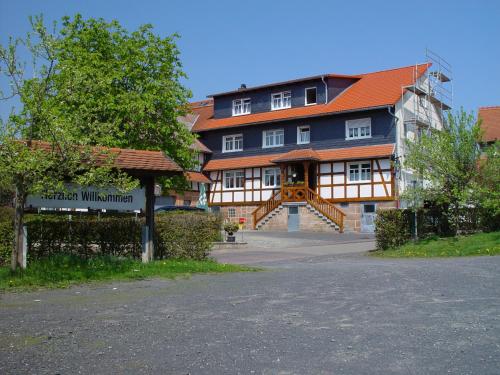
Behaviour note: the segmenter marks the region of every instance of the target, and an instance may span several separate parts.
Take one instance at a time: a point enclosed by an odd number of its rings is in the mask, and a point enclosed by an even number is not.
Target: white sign
[[[145,210],[145,188],[135,189],[125,193],[121,193],[116,189],[112,188],[102,189],[91,186],[83,187],[76,185],[68,184],[65,192],[49,192],[38,195],[30,195],[27,199],[26,207],[39,208],[64,208],[95,209],[104,209],[126,211]]]

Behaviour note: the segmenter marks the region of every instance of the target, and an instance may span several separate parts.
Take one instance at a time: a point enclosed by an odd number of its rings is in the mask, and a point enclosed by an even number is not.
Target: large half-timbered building
[[[211,181],[207,199],[212,210],[219,210],[228,218],[246,218],[248,225],[256,229],[309,230],[373,230],[373,219],[377,209],[397,206],[399,193],[411,179],[412,173],[401,168],[405,140],[417,136],[419,132],[432,127],[439,128],[443,126],[443,113],[450,107],[430,94],[431,80],[448,81],[443,72],[431,73],[430,63],[358,75],[327,74],[254,87],[241,86],[238,90],[211,95],[208,100],[193,103],[192,129],[211,153],[202,170]]]

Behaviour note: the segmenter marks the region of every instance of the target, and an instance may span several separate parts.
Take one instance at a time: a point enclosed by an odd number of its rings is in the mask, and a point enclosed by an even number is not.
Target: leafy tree
[[[104,186],[112,184],[124,191],[135,187],[138,183],[113,167],[113,156],[100,148],[100,155],[96,155],[94,146],[111,146],[163,150],[185,167],[189,166],[193,158],[189,147],[194,137],[177,121],[177,117],[185,112],[188,93],[178,82],[183,75],[173,37],[162,39],[153,35],[150,25],[140,27],[136,32],[128,33],[115,21],[108,23],[100,19],[84,20],[79,14],[73,18],[63,18],[61,30],[57,31],[56,24],[50,32],[44,24],[42,16],[31,18],[32,31],[23,39],[10,39],[6,47],[0,46],[0,73],[8,78],[11,91],[0,96],[4,101],[17,96],[22,107],[0,123],[0,189],[15,190],[15,242],[12,254],[11,269],[19,266],[24,207],[27,195],[64,188],[64,182],[70,180],[80,184]],[[27,69],[27,64],[19,59],[20,48],[26,48],[33,60],[33,68]],[[27,70],[35,72],[31,78],[26,75]]]
[[[490,199],[494,194],[498,194],[498,185],[492,186],[490,190],[483,190],[483,199],[478,199],[477,188],[481,173],[480,167],[481,150],[479,146],[481,139],[481,133],[480,123],[473,114],[467,114],[463,109],[454,115],[449,114],[447,123],[444,129],[440,131],[434,130],[422,134],[416,142],[407,141],[408,152],[405,161],[405,167],[412,169],[424,183],[414,187],[408,187],[402,196],[412,202],[417,196],[419,201],[431,201],[448,208],[448,215],[455,231],[460,229],[460,209],[469,205],[480,206],[485,199]],[[483,167],[485,171],[490,169],[492,159],[486,159]]]
[[[500,216],[500,141],[496,141],[496,142],[484,148],[484,152],[479,164],[480,165],[478,178],[474,186],[475,199],[480,202],[483,207],[491,211],[492,215]]]

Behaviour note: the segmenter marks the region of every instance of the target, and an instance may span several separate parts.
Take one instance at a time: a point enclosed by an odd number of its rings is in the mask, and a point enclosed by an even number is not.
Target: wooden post
[[[280,171],[281,193],[281,197],[282,201],[284,197],[284,193],[285,175],[285,166],[284,164],[280,164]]]
[[[148,262],[154,260],[154,235],[155,231],[154,224],[154,200],[155,202],[154,187],[155,181],[154,177],[148,177],[144,179],[145,184],[146,204],[146,222],[147,230],[145,234],[146,236],[146,253],[142,260]]]
[[[304,174],[304,178],[305,190],[307,191],[309,184],[309,163],[310,162],[306,161],[304,163],[303,161]]]

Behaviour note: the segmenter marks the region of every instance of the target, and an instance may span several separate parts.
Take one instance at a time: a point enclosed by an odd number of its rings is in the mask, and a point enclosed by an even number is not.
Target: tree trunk
[[[23,237],[24,213],[24,209],[26,196],[24,189],[21,182],[16,183],[15,208],[14,231],[14,241],[11,258],[11,270],[15,271],[18,265],[22,266],[23,249],[23,245],[22,241]]]

